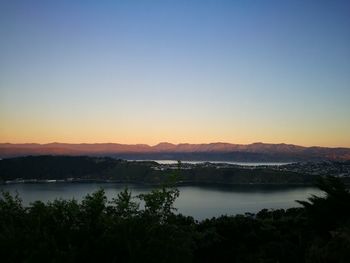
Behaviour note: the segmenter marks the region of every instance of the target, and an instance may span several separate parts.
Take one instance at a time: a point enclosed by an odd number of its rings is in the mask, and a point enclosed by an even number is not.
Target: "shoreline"
[[[158,187],[164,185],[164,183],[153,183],[136,181],[116,180],[110,180],[88,179],[84,179],[62,180],[38,180],[35,179],[31,180],[10,180],[0,183],[0,185],[28,184],[74,184],[78,183],[85,184],[95,183],[104,184],[130,184],[144,186],[151,186]],[[178,187],[179,186],[225,186],[229,187],[234,186],[276,186],[297,187],[309,187],[315,185],[311,183],[232,183],[214,182],[202,181],[204,182],[186,181],[175,182],[174,186]]]

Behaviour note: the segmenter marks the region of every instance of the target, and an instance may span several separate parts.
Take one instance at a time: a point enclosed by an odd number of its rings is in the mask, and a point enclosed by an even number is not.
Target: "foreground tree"
[[[0,246],[1,262],[248,262],[282,262],[286,263],[303,262],[329,263],[336,262],[350,262],[350,239],[349,190],[336,178],[322,178],[318,185],[324,192],[323,196],[311,196],[308,201],[298,201],[304,206],[299,208],[271,210],[264,209],[256,215],[248,214],[207,219],[197,223],[193,218],[177,214],[174,203],[180,192],[171,184],[165,185],[146,194],[135,196],[127,189],[120,193],[108,203],[104,190],[100,190],[87,196],[79,203],[74,200],[57,200],[46,203],[38,201],[27,207],[23,207],[21,200],[17,197],[4,192],[0,198]]]
[[[307,262],[321,263],[326,262],[343,263],[350,262],[350,191],[338,178],[332,177],[321,177],[317,184],[318,188],[324,192],[324,196],[312,196],[306,201],[296,201],[303,205],[309,222],[309,228],[313,230],[314,234],[312,238],[312,242],[307,252],[306,258]]]
[[[309,198],[308,201],[296,201],[304,207],[308,217],[313,225],[321,232],[326,233],[338,226],[342,226],[348,223],[350,218],[350,191],[338,178],[334,177],[323,177],[319,179],[316,185],[318,188],[324,192],[324,196],[316,196],[314,195]]]

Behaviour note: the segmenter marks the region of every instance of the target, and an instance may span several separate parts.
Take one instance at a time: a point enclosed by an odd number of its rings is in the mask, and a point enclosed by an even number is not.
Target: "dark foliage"
[[[349,213],[350,193],[336,178],[323,178],[318,185],[326,194],[322,197],[311,197],[309,202],[300,202],[304,207],[285,210],[263,210],[255,215],[251,214],[232,216],[223,216],[198,222],[191,217],[175,214],[173,204],[179,193],[176,189],[167,185],[150,193],[135,197],[126,189],[109,202],[102,189],[88,196],[80,203],[73,200],[57,200],[53,202],[45,203],[38,201],[27,207],[23,207],[20,198],[3,193],[0,202],[0,252],[1,262],[255,262],[350,262],[350,218]],[[140,209],[139,202],[140,198],[144,203],[144,208]]]
[[[43,180],[47,179],[62,180],[68,179],[91,180],[111,180],[121,182],[128,182],[158,184],[162,184],[173,173],[173,169],[156,169],[160,166],[155,162],[147,161],[141,162],[120,160],[104,157],[89,157],[83,156],[79,157],[65,156],[30,156],[14,158],[4,159],[0,161],[0,181],[22,179],[26,180],[35,179]],[[304,174],[286,171],[279,171],[267,168],[251,169],[247,169],[239,167],[229,167],[217,169],[213,166],[197,166],[190,169],[181,169],[181,175],[177,176],[177,181],[182,183],[221,184],[310,184],[314,183],[317,177],[316,175]]]

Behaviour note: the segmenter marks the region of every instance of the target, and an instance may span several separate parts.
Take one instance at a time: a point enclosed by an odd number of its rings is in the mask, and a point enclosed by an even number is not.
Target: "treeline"
[[[282,209],[269,211],[265,209],[255,215],[251,214],[232,216],[223,216],[198,222],[191,217],[176,214],[173,204],[179,193],[177,189],[165,186],[134,198],[126,188],[112,200],[108,201],[102,189],[88,196],[80,203],[74,200],[57,200],[49,203],[35,202],[28,207],[23,207],[20,199],[4,192],[0,200],[0,248],[1,262],[248,262],[308,262],[316,263],[331,262],[344,263],[350,261],[350,193],[337,178],[325,178],[318,182],[318,186],[326,194],[322,197],[311,197],[307,202],[301,202],[303,208]],[[140,202],[144,204],[141,209]]]
[[[164,183],[169,174],[174,171],[170,169],[163,170],[153,169],[160,165],[150,161],[140,162],[120,160],[104,157],[80,157],[58,156],[30,156],[8,159],[4,159],[0,161],[0,181],[13,180],[20,178],[25,179],[52,179],[59,180],[71,178],[76,178],[90,180],[113,180],[123,182],[128,182],[158,184]],[[191,169],[182,169],[181,175],[177,178],[179,183],[205,183],[209,184],[213,183],[228,184],[249,184],[253,183],[260,184],[312,184],[317,180],[317,175],[303,174],[285,171],[279,171],[267,168],[263,168],[249,169],[237,167],[230,167],[217,169],[212,166],[196,166]]]
[[[21,157],[4,159],[0,161],[0,178],[3,180],[13,180],[18,178],[27,179],[55,179],[57,180],[70,178],[93,179],[102,179],[126,180],[129,178],[132,180],[147,180],[152,170],[151,165],[157,163],[149,162],[130,162],[123,160],[114,159],[107,157],[96,157],[80,156],[76,157],[68,156],[30,156],[26,157]]]

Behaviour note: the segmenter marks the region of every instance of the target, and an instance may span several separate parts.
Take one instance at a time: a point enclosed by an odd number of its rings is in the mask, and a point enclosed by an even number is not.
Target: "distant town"
[[[325,176],[346,177],[350,177],[350,161],[331,161],[309,162],[299,162],[284,164],[278,164],[266,165],[263,163],[251,164],[247,165],[241,164],[233,164],[222,162],[204,162],[192,163],[184,161],[185,162],[181,162],[180,169],[186,170],[191,169],[198,167],[208,167],[217,169],[238,168],[250,170],[261,169],[268,169],[285,172],[292,172],[301,174],[305,174]],[[158,164],[151,167],[155,170],[159,170],[178,169],[179,165],[176,163],[171,163],[167,164]]]
[[[302,184],[311,185],[321,176],[331,176],[340,177],[346,183],[350,182],[350,161],[336,161],[302,162],[284,164],[244,163],[237,164],[221,162],[185,162],[176,161],[161,163],[154,161],[129,161],[107,157],[95,157],[49,156],[30,156],[4,159],[0,161],[0,183],[10,184],[15,183],[44,183],[77,182],[133,183],[150,184],[161,184],[174,174],[177,174],[176,183],[181,184],[191,183],[222,184]]]

